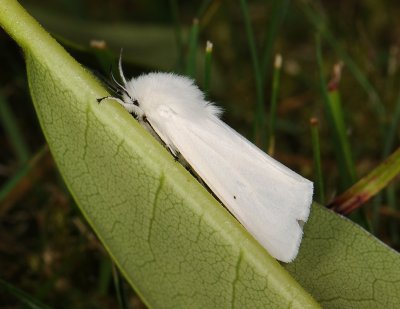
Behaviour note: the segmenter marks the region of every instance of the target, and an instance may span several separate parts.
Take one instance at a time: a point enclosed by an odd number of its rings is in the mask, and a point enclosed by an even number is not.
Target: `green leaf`
[[[318,205],[314,204],[312,210],[311,217],[305,226],[304,237],[299,255],[293,263],[288,264],[284,267],[298,280],[304,288],[310,291],[323,308],[398,308],[400,301],[400,260],[398,252],[388,247],[363,229],[348,219]]]
[[[312,298],[242,227],[168,152],[127,113],[115,102],[109,102],[99,105],[95,99],[107,94],[94,78],[77,63],[13,0],[0,0],[0,23],[24,50],[31,94],[40,122],[54,158],[67,185],[84,215],[126,278],[150,307],[219,307],[283,307],[314,308],[318,306]]]
[[[283,267],[268,254],[242,227],[192,176],[120,106],[112,101],[98,105],[95,99],[107,94],[97,81],[73,59],[13,0],[0,0],[0,24],[24,50],[31,93],[40,122],[52,153],[64,179],[82,212],[125,277],[149,307],[256,308],[315,308],[319,306],[308,292],[327,308],[342,308],[345,301],[351,306],[362,304],[364,308],[399,302],[400,288],[400,259],[397,253],[383,245],[372,236],[341,217],[314,204],[310,220],[305,226],[305,238],[296,261]]]

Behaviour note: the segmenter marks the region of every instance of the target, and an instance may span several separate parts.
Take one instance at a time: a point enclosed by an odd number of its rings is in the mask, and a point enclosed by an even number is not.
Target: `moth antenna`
[[[124,76],[122,68],[122,56],[123,48],[121,48],[120,53],[118,68],[119,68],[119,73],[122,80],[125,86],[127,83],[127,82]]]
[[[121,89],[129,96],[127,89],[121,84],[118,82],[114,76],[114,75],[111,71],[110,75],[114,83]]]
[[[121,95],[121,91],[122,92],[127,95],[128,99],[129,98],[133,103],[134,101],[125,87],[118,82],[115,78],[113,74],[114,73],[111,73],[111,77],[116,86],[117,90],[118,91],[116,91],[118,95]]]
[[[95,70],[92,70],[92,73],[108,88],[114,92],[117,92],[118,89],[115,84],[111,83],[111,81],[107,78],[104,77],[103,73],[101,73]]]

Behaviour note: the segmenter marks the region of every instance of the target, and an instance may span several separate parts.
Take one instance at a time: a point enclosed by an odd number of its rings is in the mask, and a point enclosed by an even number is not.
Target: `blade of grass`
[[[29,159],[30,155],[29,148],[22,134],[15,117],[12,111],[9,107],[9,104],[6,99],[2,92],[0,90],[0,120],[3,125],[5,131],[18,159],[19,163],[25,163]]]
[[[390,126],[386,135],[385,143],[383,152],[385,157],[389,154],[395,143],[396,135],[398,131],[400,119],[400,93],[397,98],[396,103]],[[397,198],[395,192],[395,185],[389,185],[385,193],[388,207],[394,211],[399,211],[399,207],[397,202]],[[394,245],[400,244],[400,230],[399,225],[395,222],[390,222],[390,233],[391,239]],[[375,223],[377,227],[379,220],[380,209],[378,209],[378,212],[375,217],[378,222]]]
[[[210,89],[211,79],[211,68],[212,54],[213,44],[209,41],[208,40],[206,44],[205,55],[205,59],[204,78],[204,91],[207,96],[208,94]]]
[[[99,294],[104,295],[106,295],[109,287],[112,273],[112,264],[109,258],[105,256],[101,258],[101,259],[99,267],[99,273],[98,288]]]
[[[34,183],[38,181],[47,171],[53,167],[53,161],[46,145],[33,156],[33,158],[23,164],[5,184],[0,188],[0,214],[4,213],[22,197],[26,191],[30,189]]]
[[[319,134],[319,122],[317,118],[311,118],[310,123],[312,143],[313,154],[314,164],[314,168],[317,197],[317,201],[323,205],[325,205],[324,183],[321,165],[320,141]]]
[[[328,121],[333,137],[334,145],[334,149],[339,168],[340,192],[348,188],[355,183],[356,179],[355,173],[355,169],[352,157],[350,146],[346,132],[343,112],[338,89],[338,85],[340,81],[340,65],[335,67],[334,66],[333,77],[329,83],[329,87],[328,87],[324,77],[321,41],[320,35],[317,33],[316,40],[316,49],[320,80],[320,85],[323,97],[324,108],[327,115]],[[371,230],[371,226],[367,220],[365,214],[361,211],[350,215],[350,219],[362,226],[367,230]]]
[[[0,278],[0,290],[2,290],[6,292],[11,295],[15,296],[20,302],[26,306],[26,308],[37,309],[41,309],[50,308],[50,307],[44,304],[37,299],[27,293],[16,287],[12,285],[4,280]]]
[[[323,70],[323,65],[321,41],[320,35],[316,35],[316,50],[320,82],[320,86],[323,98],[324,107],[332,133],[335,147],[334,148],[338,163],[340,172],[339,174],[340,178],[341,190],[347,188],[355,182],[355,170],[349,143],[346,132],[343,113],[339,93],[337,89],[339,80],[340,72],[337,72],[330,84],[329,91],[326,83]]]
[[[269,123],[268,128],[267,145],[268,149],[268,153],[272,156],[274,155],[275,145],[275,139],[276,119],[277,101],[279,89],[281,71],[282,61],[282,56],[278,53],[275,58],[273,75],[272,86],[272,90],[270,106]]]
[[[190,77],[194,78],[196,73],[196,59],[198,43],[199,29],[199,22],[197,18],[194,18],[192,26],[189,34],[188,43],[188,51],[186,67],[186,74]]]
[[[270,18],[265,31],[266,35],[264,41],[264,46],[261,64],[261,68],[262,80],[265,81],[266,79],[266,75],[268,71],[268,67],[270,62],[274,43],[276,39],[279,28],[281,27],[286,16],[287,11],[290,4],[291,0],[274,0],[272,6],[271,12],[267,13]]]
[[[112,272],[114,283],[115,292],[117,297],[118,302],[118,306],[120,309],[124,309],[127,308],[127,303],[125,294],[123,290],[122,283],[122,279],[117,268],[113,262],[112,267]]]
[[[253,68],[256,87],[257,108],[256,110],[254,122],[254,137],[256,143],[262,147],[263,140],[262,135],[265,122],[264,94],[262,84],[263,86],[262,75],[256,45],[253,31],[250,19],[248,7],[246,0],[240,0],[240,4],[244,20],[246,34],[249,46],[252,62]]]
[[[384,149],[383,153],[385,157],[390,153],[394,146],[397,132],[399,127],[400,119],[400,92],[399,94],[396,101],[395,107],[391,121],[390,126],[386,135],[385,134],[386,137],[384,145]]]
[[[345,192],[336,198],[329,206],[332,209],[340,213],[347,214],[362,206],[367,201],[378,193],[390,183],[400,172],[400,148],[399,148],[377,167],[366,176],[360,180]]]
[[[177,1],[178,0],[171,0],[169,1],[174,30],[177,52],[177,66],[176,71],[178,72],[182,72],[184,65],[183,58],[184,60],[183,53],[183,46],[182,31],[181,24],[179,21],[179,7]]]
[[[343,186],[346,188],[351,185],[356,181],[356,175],[354,163],[351,149],[350,144],[346,130],[346,126],[344,118],[344,114],[342,106],[340,94],[337,88],[335,89],[330,89],[328,92],[329,101],[328,102],[334,123],[334,128],[340,142],[340,159],[344,167],[345,175],[344,173]]]
[[[396,188],[394,184],[392,184],[387,187],[386,193],[386,197],[389,209],[393,211],[393,213],[399,213],[399,208],[397,203],[396,192]],[[390,235],[392,242],[393,246],[398,246],[400,243],[400,230],[398,222],[392,221],[394,222],[390,222],[390,228],[389,226]]]

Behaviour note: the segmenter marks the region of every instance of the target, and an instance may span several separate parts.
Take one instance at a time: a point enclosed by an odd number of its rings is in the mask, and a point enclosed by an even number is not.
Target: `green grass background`
[[[224,121],[268,151],[269,136],[274,136],[274,157],[306,177],[318,182],[317,201],[328,203],[373,169],[398,147],[399,141],[398,119],[400,112],[399,85],[399,22],[400,5],[395,1],[269,1],[194,1],[61,1],[22,1],[23,6],[56,37],[78,61],[101,76],[108,77],[110,67],[115,65],[120,48],[124,47],[124,65],[127,77],[154,70],[173,71],[192,75],[201,87],[208,89],[208,98],[225,108]],[[62,299],[65,307],[74,304],[84,307],[117,307],[119,296],[135,308],[143,307],[140,300],[118,275],[113,277],[112,265],[98,241],[84,221],[63,183],[47,150],[28,92],[24,62],[20,50],[7,34],[0,31],[0,104],[1,108],[0,163],[0,261],[2,278],[48,304],[55,305]],[[353,215],[353,219],[395,249],[399,248],[399,233],[398,182],[394,182]],[[336,92],[327,91],[326,86],[332,78],[333,65],[343,61],[341,76]],[[284,57],[277,90],[272,94],[274,57],[278,53]],[[213,43],[211,78],[208,86],[204,52],[207,39]],[[275,125],[271,134],[271,100],[275,95],[277,106],[273,117]],[[318,134],[311,133],[309,120],[312,116],[318,119]],[[2,299],[7,306],[16,306],[15,298],[6,293]],[[105,40],[106,49],[93,48],[93,40]],[[342,108],[330,111],[332,100]],[[321,172],[314,165],[319,152]],[[199,21],[198,26],[192,27],[195,16]],[[319,151],[314,148],[318,139]]]

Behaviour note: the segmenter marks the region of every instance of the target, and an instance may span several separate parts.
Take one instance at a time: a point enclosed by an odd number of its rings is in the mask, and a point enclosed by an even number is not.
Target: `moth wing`
[[[291,262],[297,255],[303,232],[299,221],[305,222],[308,218],[312,200],[313,184],[266,154],[216,117],[212,117],[198,121],[193,121],[169,114],[168,119],[152,118],[152,126],[171,149],[177,149],[189,164],[230,211],[241,223],[275,258],[284,262]]]

